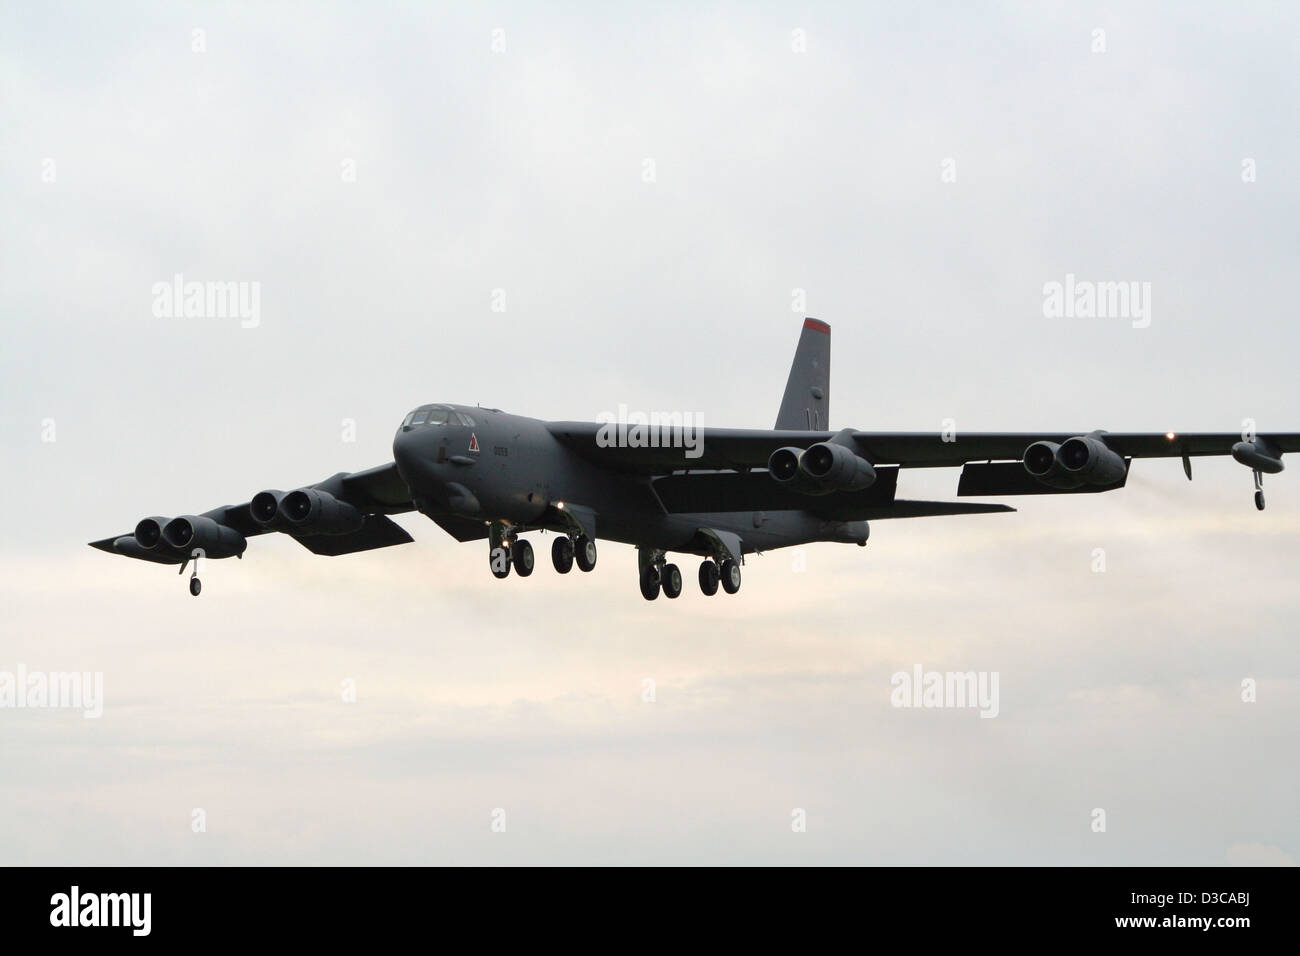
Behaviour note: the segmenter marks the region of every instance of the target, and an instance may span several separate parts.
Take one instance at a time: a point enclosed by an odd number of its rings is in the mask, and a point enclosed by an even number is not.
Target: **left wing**
[[[704,428],[698,430],[698,456],[683,438],[675,441],[667,428],[657,437],[648,428],[645,434],[655,441],[655,447],[618,445],[597,441],[604,426],[598,423],[556,422],[547,426],[559,441],[588,459],[612,469],[644,474],[664,474],[680,470],[723,469],[742,470],[765,468],[772,451],[785,446],[804,448],[848,434],[860,454],[872,463],[910,467],[956,467],[972,461],[1019,461],[1030,444],[1041,441],[1061,444],[1073,437],[1097,433],[1084,431],[1046,433],[1034,432],[968,432],[949,436],[940,432],[792,431]],[[1244,441],[1241,433],[1102,433],[1105,443],[1121,456],[1136,458],[1231,455],[1234,444]],[[1267,435],[1280,452],[1300,452],[1300,432]]]
[[[547,425],[557,440],[581,456],[612,471],[651,476],[697,476],[699,472],[768,470],[770,457],[783,448],[792,476],[796,461],[802,473],[805,451],[815,446],[832,445],[837,463],[844,452],[852,453],[848,481],[860,482],[855,486],[823,481],[810,491],[807,483],[787,477],[789,492],[800,492],[806,502],[814,495],[855,490],[884,475],[885,467],[964,467],[958,494],[1007,495],[1106,491],[1123,486],[1133,458],[1181,458],[1189,479],[1192,457],[1229,455],[1256,472],[1256,506],[1263,508],[1260,475],[1282,471],[1282,454],[1300,450],[1300,433],[1274,433],[1256,436],[1235,433],[977,432],[946,434],[939,432],[795,431],[726,429],[560,422]]]

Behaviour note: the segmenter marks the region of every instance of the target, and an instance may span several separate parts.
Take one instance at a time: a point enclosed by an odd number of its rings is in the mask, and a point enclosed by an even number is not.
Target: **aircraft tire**
[[[736,594],[740,588],[741,582],[741,568],[735,561],[728,559],[722,563],[720,570],[722,587],[729,594]]]
[[[511,549],[511,559],[515,572],[521,577],[527,577],[533,572],[535,565],[534,553],[530,542],[521,539],[517,541]]]
[[[699,585],[703,595],[710,596],[716,594],[719,586],[720,576],[717,564],[711,560],[706,560],[701,563],[699,570]]]
[[[655,565],[649,564],[640,571],[640,589],[644,598],[649,601],[653,601],[659,596],[661,588],[661,580],[659,570]]]
[[[578,566],[583,572],[589,572],[594,569],[597,559],[596,543],[586,535],[580,535],[575,542],[575,559]]]
[[[572,541],[566,536],[559,536],[552,544],[552,559],[555,570],[562,575],[570,572],[574,563],[575,552]]]
[[[661,570],[661,581],[662,591],[665,597],[672,599],[679,597],[682,592],[683,584],[681,572],[676,564],[666,564]]]

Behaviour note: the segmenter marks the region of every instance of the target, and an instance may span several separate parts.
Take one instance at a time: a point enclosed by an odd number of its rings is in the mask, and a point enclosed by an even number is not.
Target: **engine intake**
[[[804,450],[793,447],[783,447],[773,452],[768,461],[768,470],[774,480],[782,484],[788,484],[796,479],[799,474],[799,460]]]
[[[193,549],[201,549],[207,558],[223,558],[242,555],[247,546],[246,538],[237,531],[208,517],[188,515],[174,518],[163,527],[161,533],[163,544],[188,556]]]
[[[352,505],[339,500],[326,492],[311,487],[290,492],[279,501],[276,514],[285,521],[294,533],[329,534],[345,534],[359,530],[365,523],[365,514]]]
[[[156,516],[143,519],[137,523],[134,532],[135,542],[143,549],[149,551],[156,550],[162,542],[162,529],[171,519]]]
[[[254,495],[250,503],[250,515],[256,523],[265,528],[274,529],[282,528],[286,521],[279,513],[280,503],[285,496],[284,492],[276,489],[262,491]]]

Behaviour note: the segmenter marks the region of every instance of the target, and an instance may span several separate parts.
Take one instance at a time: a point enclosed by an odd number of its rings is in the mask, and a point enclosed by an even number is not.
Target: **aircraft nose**
[[[394,436],[393,445],[393,456],[399,472],[407,485],[413,489],[427,486],[433,477],[431,471],[431,456],[429,452],[429,444],[423,429],[418,428],[400,427]]]

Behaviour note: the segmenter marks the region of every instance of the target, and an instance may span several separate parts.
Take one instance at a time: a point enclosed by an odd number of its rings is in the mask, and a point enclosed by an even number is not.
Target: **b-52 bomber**
[[[1047,433],[874,432],[829,428],[830,326],[812,317],[804,321],[776,423],[771,430],[690,427],[684,417],[670,415],[591,423],[544,421],[477,406],[428,403],[407,414],[395,432],[392,462],[287,491],[263,489],[247,502],[177,517],[145,517],[129,532],[90,543],[105,552],[191,569],[190,592],[199,595],[198,560],[242,557],[250,538],[270,532],[283,532],[317,555],[337,556],[408,543],[413,539],[390,516],[418,510],[460,542],[487,540],[491,572],[498,578],[532,575],[536,559],[527,532],[553,531],[551,557],[557,573],[596,568],[598,539],[637,547],[640,591],[647,600],[681,595],[683,575],[669,553],[699,556],[698,583],[704,595],[738,592],[746,554],[816,542],[867,543],[871,520],[1015,511],[1002,503],[899,499],[895,495],[900,468],[961,467],[957,497],[1092,493],[1123,488],[1133,458],[1180,458],[1190,480],[1192,457],[1229,455],[1253,471],[1256,507],[1264,509],[1262,475],[1283,471],[1282,453],[1300,450],[1300,434],[1051,432]]]

